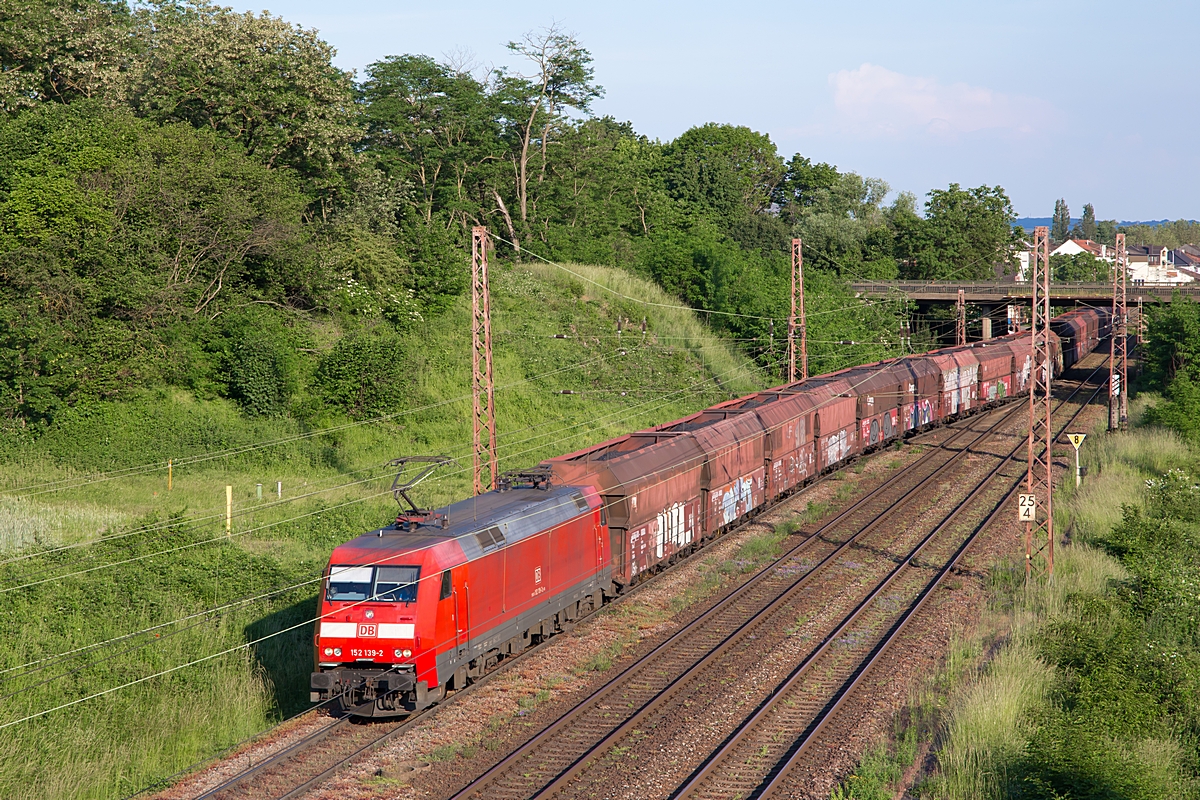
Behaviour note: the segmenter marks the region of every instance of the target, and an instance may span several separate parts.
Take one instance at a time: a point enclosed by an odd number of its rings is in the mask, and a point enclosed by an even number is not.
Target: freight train
[[[577,619],[797,489],[863,453],[1027,393],[1032,371],[1030,334],[1023,333],[842,370],[730,400],[684,418],[545,461],[534,469],[505,476],[497,489],[431,512],[402,514],[395,524],[364,534],[336,548],[325,570],[314,642],[311,701],[335,701],[357,716],[399,716],[425,707],[491,670],[499,661],[573,625]],[[1077,362],[1112,331],[1109,311],[1081,308],[1053,319],[1051,339],[1055,373]]]

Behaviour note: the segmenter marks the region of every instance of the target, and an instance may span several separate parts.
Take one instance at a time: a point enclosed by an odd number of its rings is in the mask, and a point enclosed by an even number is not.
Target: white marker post
[[[1076,459],[1076,465],[1075,476],[1077,489],[1081,484],[1082,474],[1080,464],[1079,452],[1081,445],[1086,437],[1086,434],[1080,433],[1072,433],[1067,435],[1075,450]]]

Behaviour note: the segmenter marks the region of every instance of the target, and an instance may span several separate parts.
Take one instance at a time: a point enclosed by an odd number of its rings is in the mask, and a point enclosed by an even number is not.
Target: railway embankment
[[[837,789],[834,797],[868,797],[879,790],[898,797],[995,798],[1014,796],[1119,796],[1135,798],[1192,797],[1198,789],[1187,777],[1196,744],[1196,688],[1200,683],[1200,656],[1194,636],[1200,598],[1196,525],[1200,509],[1195,477],[1200,451],[1173,432],[1140,423],[1144,409],[1157,398],[1142,397],[1134,404],[1130,433],[1106,433],[1106,415],[1096,415],[1080,456],[1089,473],[1078,491],[1065,468],[1057,519],[1065,544],[1059,551],[1054,582],[1027,583],[1011,552],[993,552],[985,561],[987,580],[974,582],[975,612],[947,631],[951,658],[933,666],[932,676],[899,701],[899,713],[883,721],[875,738],[861,744],[862,756]]]

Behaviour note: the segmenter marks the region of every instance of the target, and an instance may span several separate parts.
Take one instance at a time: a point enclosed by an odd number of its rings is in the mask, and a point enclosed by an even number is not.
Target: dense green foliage
[[[787,319],[790,238],[803,237],[815,306],[833,318],[814,323],[814,368],[825,369],[897,352],[900,304],[870,307],[846,293],[846,278],[987,277],[1011,265],[1013,208],[1000,188],[934,190],[921,213],[909,194],[884,207],[887,185],[798,155],[785,161],[768,136],[739,125],[703,124],[664,144],[637,134],[631,124],[590,116],[590,104],[601,95],[588,49],[554,26],[509,44],[514,64],[478,76],[465,67],[418,55],[391,56],[368,66],[360,84],[330,63],[334,51],[316,34],[266,14],[237,13],[204,0],[160,0],[131,6],[120,0],[0,2],[0,288],[0,408],[17,425],[45,426],[67,406],[122,397],[149,384],[232,398],[255,415],[313,413],[312,396],[354,415],[394,410],[397,394],[376,387],[374,400],[348,384],[347,367],[328,360],[333,343],[304,341],[304,319],[330,319],[350,338],[337,355],[360,360],[418,321],[442,314],[467,287],[469,227],[485,223],[498,238],[500,257],[614,264],[655,280],[738,339],[765,364],[771,358],[771,328]],[[865,342],[863,351],[822,349],[820,340]],[[373,376],[390,368],[374,356]]]
[[[1149,481],[1143,506],[1125,505],[1122,522],[1094,541],[1120,560],[1132,578],[1100,597],[1067,597],[1073,612],[1045,627],[1042,656],[1061,676],[1054,705],[1045,710],[1022,763],[1016,768],[1011,796],[1037,798],[1156,798],[1174,795],[1175,781],[1161,760],[1168,757],[1187,773],[1195,797],[1195,777],[1200,774],[1200,594],[1200,492],[1189,474],[1176,469]]]
[[[1185,244],[1200,244],[1200,223],[1190,220],[1181,220],[1155,225],[1133,225],[1123,226],[1119,229],[1126,234],[1128,245],[1154,245],[1165,246],[1173,249]]]
[[[1147,421],[1171,428],[1191,439],[1200,438],[1200,304],[1176,294],[1169,304],[1146,307],[1147,319],[1144,352],[1147,385],[1161,387],[1165,398],[1147,411]]]
[[[1052,255],[1050,259],[1051,274],[1053,281],[1069,281],[1104,282],[1110,280],[1110,267],[1109,262],[1097,258],[1090,253],[1085,252],[1070,255],[1062,254]]]

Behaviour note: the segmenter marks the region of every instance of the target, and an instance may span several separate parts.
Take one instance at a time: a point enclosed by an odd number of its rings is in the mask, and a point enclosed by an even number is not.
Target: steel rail
[[[808,675],[812,666],[893,584],[902,573],[919,568],[914,561],[936,536],[951,526],[976,499],[991,488],[1003,469],[1014,462],[1014,456],[1025,443],[1018,443],[989,473],[964,500],[959,503],[822,641],[818,648],[805,657],[779,686],[760,703],[755,713],[743,721],[726,739],[721,748],[707,758],[671,796],[676,800],[714,794],[704,791],[706,782],[715,780],[735,752],[786,699],[791,691]],[[775,790],[835,712],[851,694],[878,659],[895,644],[909,621],[957,565],[968,548],[996,517],[1020,484],[1020,477],[959,547],[931,582],[927,584],[879,642],[867,653],[868,659],[853,669],[849,678],[791,746],[782,765],[776,765],[765,773],[772,782],[765,788],[755,787],[748,797],[764,797]],[[1103,389],[1101,384],[1061,428],[1055,438],[1072,423]],[[1058,407],[1068,404],[1103,367],[1093,371]],[[723,796],[731,787],[723,786],[715,790],[716,796]]]
[[[282,800],[296,796],[298,791],[310,789],[327,779],[348,763],[369,750],[379,747],[454,702],[469,690],[486,684],[495,676],[556,641],[558,637],[552,637],[509,657],[461,691],[457,691],[435,704],[402,720],[392,729],[343,758],[331,767],[277,799]],[[266,757],[260,762],[250,766],[197,796],[192,800],[211,800],[244,784],[267,769],[286,763],[350,724],[349,717],[341,717],[331,724]],[[633,596],[653,582],[648,580],[632,587],[607,604],[580,617],[577,623]],[[655,574],[656,578],[683,566],[707,551],[702,547]],[[772,508],[827,481],[833,473],[829,473],[772,504],[767,508]],[[946,442],[928,452],[930,457],[969,429],[964,427]],[[916,434],[913,439],[921,439],[940,431],[936,428]],[[739,530],[757,522],[751,518],[738,526]],[[254,738],[260,740],[271,733],[267,731]],[[810,538],[820,534],[818,530]],[[971,417],[972,423],[979,418]]]
[[[768,797],[779,791],[800,758],[827,723],[886,651],[890,649],[899,638],[908,623],[924,605],[933,592],[957,566],[971,544],[1001,513],[1008,502],[1020,488],[1021,479],[1020,475],[977,529],[959,548],[950,562],[943,567],[930,585],[922,594],[917,603],[905,612],[885,641],[878,646],[869,660],[861,667],[851,683],[845,686],[833,702],[803,739],[793,745],[794,750],[785,762],[777,767],[771,780],[757,796]],[[1101,384],[1057,432],[1054,438],[1058,438],[1096,398],[1106,387]]]
[[[192,800],[208,800],[218,792],[223,791],[241,783],[255,773],[279,761],[285,755],[296,755],[307,746],[316,744],[344,720],[339,719],[337,723],[328,726],[305,737],[298,742],[268,756],[264,761],[250,767]],[[770,510],[804,492],[813,489],[829,480],[838,471],[834,471],[818,477],[811,483],[801,486],[764,507],[763,511]],[[295,721],[308,714],[316,713],[320,705],[283,721],[277,725],[253,736],[235,746],[240,747],[250,745],[267,737],[281,725]],[[481,683],[489,676],[515,663],[518,659],[541,649],[546,641],[522,651],[519,655],[510,657],[484,676],[467,687],[463,691]],[[914,433],[907,441],[913,444],[921,444],[923,440],[943,430],[941,426]],[[654,574],[656,577],[683,565],[702,552],[702,547]],[[631,588],[605,606],[582,617],[578,621],[582,620],[613,603],[621,601],[646,585],[640,584]],[[455,693],[421,713],[422,719],[459,696],[461,692]],[[130,800],[154,790],[148,787],[125,798]],[[173,777],[180,777],[203,767],[198,764]],[[753,518],[738,525],[738,530],[756,522]],[[233,754],[227,753],[215,757],[219,760]],[[404,722],[415,721],[417,717],[409,717]],[[938,446],[944,448],[954,437],[947,442]],[[215,763],[212,759],[201,763]],[[1024,396],[1016,395],[1013,399]]]
[[[949,445],[961,437],[975,432],[975,439],[933,470],[900,498],[870,520],[846,541],[837,544],[834,551],[774,595],[773,599],[753,614],[643,705],[634,714],[590,747],[555,776],[553,781],[529,796],[538,797],[552,793],[580,771],[608,743],[624,734],[667,699],[675,687],[726,652],[746,633],[783,604],[790,600],[829,564],[910,501],[919,496],[921,491],[976,446],[999,431],[1010,419],[1022,410],[1018,403],[1012,410],[1003,412],[988,430],[980,432],[972,427],[981,417],[974,417],[948,441],[931,450],[907,470],[894,476],[835,517],[787,553],[778,558],[707,611],[641,658],[632,663],[561,717],[454,795],[454,800],[463,800],[482,791],[555,734],[566,729],[599,700],[628,684],[636,672],[661,654],[675,650],[677,645],[748,593],[774,571],[773,567],[799,555],[858,511],[871,505],[888,489],[905,480],[911,480],[912,468],[944,453]],[[1002,408],[989,412],[996,415]]]

